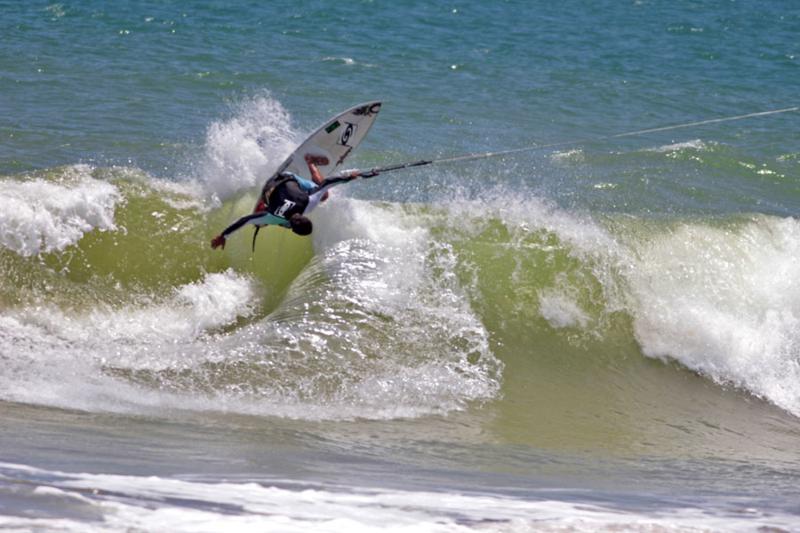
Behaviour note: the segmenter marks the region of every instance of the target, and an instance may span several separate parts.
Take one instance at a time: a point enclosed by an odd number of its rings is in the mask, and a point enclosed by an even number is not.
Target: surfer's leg
[[[314,183],[319,186],[323,183],[324,177],[316,165],[319,164],[327,165],[329,161],[326,157],[322,156],[312,156],[311,154],[307,154],[305,157],[311,177]]]

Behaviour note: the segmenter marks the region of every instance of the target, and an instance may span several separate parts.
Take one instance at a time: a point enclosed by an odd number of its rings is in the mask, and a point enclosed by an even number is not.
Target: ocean
[[[800,113],[793,111],[720,122],[714,120],[800,105],[800,4],[793,1],[478,1],[226,2],[216,1],[0,2],[0,531],[137,531],[512,532],[535,531],[800,531]],[[344,166],[358,168],[525,148],[505,155],[407,169],[338,187],[312,217],[316,231],[307,239],[276,227],[263,230],[253,253],[250,229],[233,234],[224,250],[211,250],[210,238],[251,210],[262,182],[307,135],[338,112],[371,99],[384,104],[369,135]],[[618,135],[698,122],[696,126],[623,136]]]

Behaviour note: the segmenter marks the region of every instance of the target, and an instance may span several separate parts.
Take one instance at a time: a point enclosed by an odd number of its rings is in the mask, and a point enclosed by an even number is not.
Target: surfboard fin
[[[260,230],[260,226],[255,226],[255,230],[253,235],[252,244],[252,251],[254,254],[255,249],[256,241],[257,236]]]

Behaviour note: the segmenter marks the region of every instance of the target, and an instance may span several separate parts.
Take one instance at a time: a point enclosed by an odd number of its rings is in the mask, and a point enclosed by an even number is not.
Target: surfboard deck
[[[265,183],[261,190],[259,201],[263,196],[264,192],[274,178],[282,172],[288,171],[308,179],[312,179],[305,160],[306,153],[315,156],[322,156],[327,159],[327,164],[316,165],[323,177],[327,177],[339,168],[346,159],[365,137],[377,117],[382,105],[378,100],[357,105],[331,118],[322,125],[294,150]]]

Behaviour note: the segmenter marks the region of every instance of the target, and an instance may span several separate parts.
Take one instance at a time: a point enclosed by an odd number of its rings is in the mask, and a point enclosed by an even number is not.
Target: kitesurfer
[[[329,161],[326,157],[307,154],[305,158],[312,180],[309,180],[290,172],[284,172],[277,175],[265,186],[254,213],[242,217],[228,227],[211,241],[211,248],[224,247],[228,236],[247,224],[253,224],[257,228],[268,225],[276,225],[290,229],[295,233],[303,236],[311,234],[314,225],[307,216],[321,201],[327,200],[329,188],[350,181],[361,175],[357,170],[348,175],[324,179],[316,165],[327,165]]]

